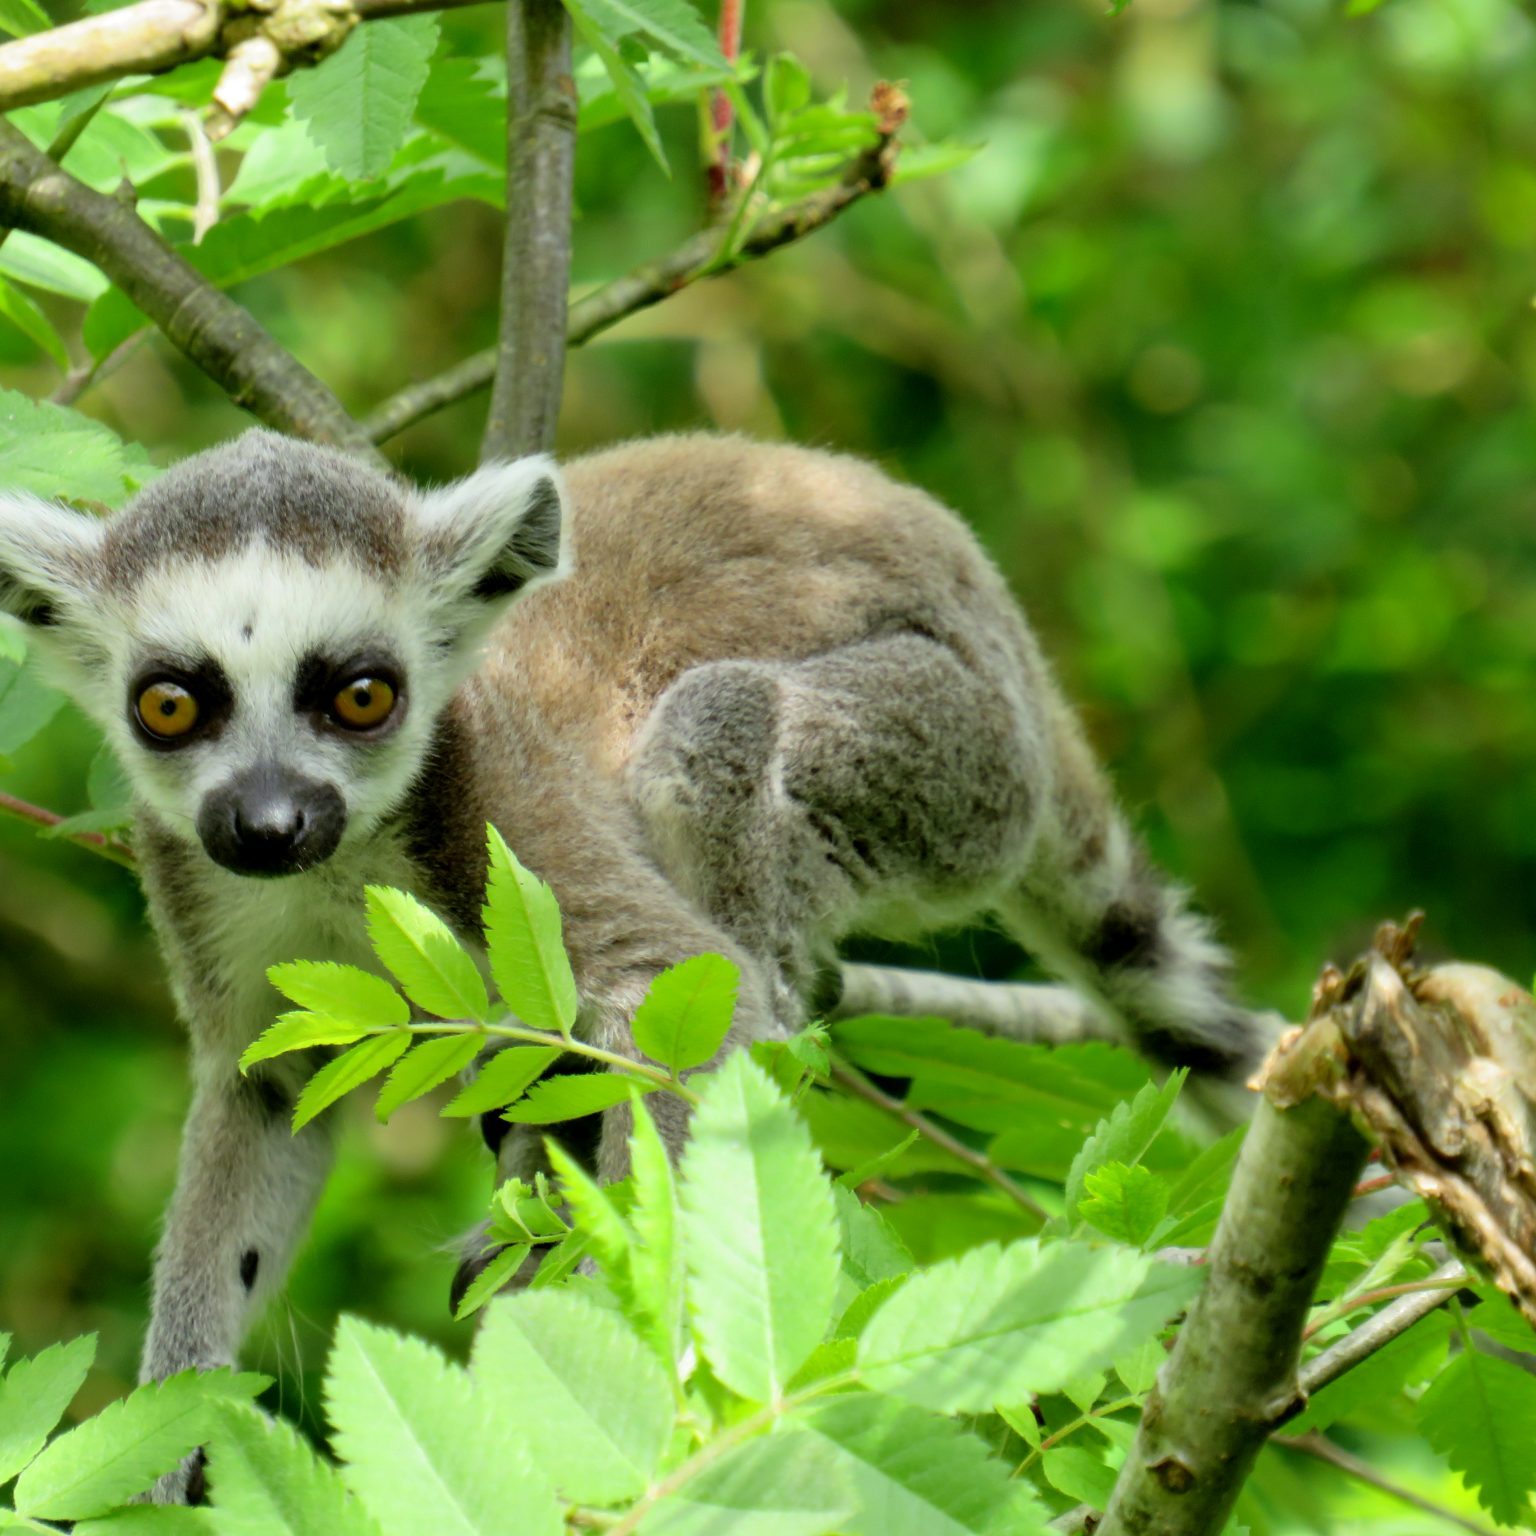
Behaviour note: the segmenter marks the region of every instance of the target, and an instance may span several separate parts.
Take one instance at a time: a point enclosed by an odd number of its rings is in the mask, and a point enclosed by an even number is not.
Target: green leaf
[[[495,827],[487,827],[489,863],[484,918],[487,954],[497,989],[512,1012],[527,1026],[569,1034],[576,1020],[579,1004],[574,978],[562,942],[559,906],[550,888],[517,860]]]
[[[63,343],[49,319],[32,299],[5,279],[0,278],[0,313],[37,346],[62,370],[69,370],[69,357]]]
[[[132,786],[116,754],[108,743],[103,742],[92,758],[88,768],[86,785],[88,798],[92,807],[101,810],[128,810],[132,805]]]
[[[216,1408],[207,1473],[219,1536],[378,1536],[378,1526],[346,1488],[336,1470],[321,1460],[294,1427],[241,1404],[222,1402]]]
[[[95,1356],[97,1337],[93,1334],[45,1349],[37,1357],[15,1361],[0,1386],[0,1486],[18,1474],[38,1453],[86,1377]]]
[[[504,1536],[512,1528],[521,1536],[562,1536],[564,1524],[547,1479],[498,1421],[489,1393],[476,1391],[468,1375],[428,1345],[344,1316],[338,1327],[325,1382],[326,1410],[334,1429],[333,1445],[344,1462],[343,1476],[388,1536]]]
[[[513,1278],[530,1251],[530,1245],[514,1243],[505,1246],[490,1260],[467,1288],[454,1313],[455,1319],[461,1321],[471,1316],[488,1302]]]
[[[494,81],[483,73],[481,60],[456,57],[439,52],[432,61],[430,74],[416,105],[416,121],[442,138],[504,174],[507,144],[504,82]]]
[[[1115,1483],[1116,1474],[1099,1455],[1079,1445],[1050,1447],[1042,1453],[1041,1467],[1047,1482],[1074,1502],[1090,1504],[1094,1509],[1106,1508]]]
[[[0,389],[0,483],[7,491],[22,490],[43,496],[60,496],[115,505],[153,478],[154,471],[145,452],[118,439],[109,429],[69,408],[45,402],[35,402],[18,392]],[[20,236],[13,234],[5,247],[7,256]]]
[[[386,980],[357,967],[331,962],[297,961],[269,966],[266,976],[274,987],[302,1008],[334,1019],[369,1027],[402,1026],[410,1022],[410,1009],[405,1001]]]
[[[758,1401],[775,1400],[828,1330],[839,1271],[833,1198],[808,1132],[781,1094],[745,1052],[737,1052],[709,1079],[696,1112],[682,1166],[682,1200],[691,1310],[698,1344],[721,1381],[744,1397]]]
[[[288,92],[294,116],[307,124],[310,134],[325,151],[329,165],[350,179],[374,178],[387,169],[403,142],[428,73],[440,30],[435,16],[408,16],[357,27],[342,47],[315,68],[296,72],[288,79]]]
[[[1083,1181],[1085,1197],[1077,1208],[1083,1219],[1110,1238],[1135,1246],[1144,1246],[1162,1221],[1168,1202],[1168,1185],[1164,1180],[1144,1167],[1111,1162],[1086,1174]]]
[[[55,24],[34,0],[0,0],[0,28],[15,38],[50,29]]]
[[[1434,1379],[1419,1401],[1419,1422],[1422,1433],[1476,1491],[1480,1503],[1503,1525],[1517,1525],[1531,1519],[1531,1494],[1536,1488],[1536,1379],[1515,1365],[1468,1346]]]
[[[986,147],[985,143],[956,140],[944,140],[926,144],[903,145],[894,165],[892,182],[909,182],[945,174],[968,162]]]
[[[635,1014],[632,1029],[634,1043],[648,1056],[677,1074],[710,1061],[720,1049],[731,1026],[740,980],[739,968],[720,954],[702,954],[681,962],[655,977]]]
[[[101,1517],[75,1523],[72,1528],[76,1536],[223,1536],[226,1527],[214,1525],[214,1517],[210,1511],[173,1506],[155,1506],[143,1505],[116,1509]],[[2,1511],[0,1511],[0,1529],[4,1529]],[[239,1529],[232,1525],[227,1528],[232,1532]],[[261,1536],[269,1536],[264,1529]]]
[[[546,1144],[551,1170],[558,1179],[574,1225],[581,1229],[590,1239],[594,1253],[620,1303],[627,1310],[632,1298],[631,1274],[632,1240],[630,1231],[609,1193],[558,1142],[551,1140]]]
[[[754,1439],[734,1448],[648,1512],[637,1528],[637,1536],[825,1536],[844,1531],[855,1506],[854,1491],[835,1448],[822,1436],[793,1430]]]
[[[290,1052],[321,1045],[349,1045],[365,1036],[368,1031],[363,1027],[308,1012],[291,1012],[281,1016],[250,1045],[239,1059],[243,1073],[259,1062]]]
[[[477,1033],[425,1039],[397,1062],[380,1092],[376,1106],[376,1116],[380,1122],[386,1122],[394,1111],[406,1103],[421,1097],[469,1066],[483,1045],[485,1036]]]
[[[1156,1264],[1148,1257],[1076,1243],[1029,1239],[1004,1248],[984,1246],[911,1277],[876,1314],[860,1338],[859,1362],[864,1379],[874,1390],[889,1391],[944,1412],[976,1412],[1058,1390],[1138,1346],[1185,1306],[1204,1278],[1197,1269]]]
[[[26,660],[28,649],[27,637],[21,621],[7,614],[0,614],[0,661],[13,662],[19,665]]]
[[[489,1012],[489,1000],[476,964],[441,918],[410,894],[387,887],[369,886],[366,890],[369,936],[376,953],[400,982],[408,997],[426,1012],[447,1020],[466,1019],[484,1023]]]
[[[811,79],[805,67],[794,55],[780,53],[769,61],[764,81],[764,99],[770,122],[777,127],[785,120],[809,105],[811,98]]]
[[[879,1282],[906,1274],[915,1268],[913,1257],[884,1216],[876,1208],[863,1204],[851,1190],[840,1184],[833,1190],[838,1218],[843,1271],[861,1290]]]
[[[353,1046],[316,1072],[299,1095],[293,1114],[293,1128],[296,1132],[344,1095],[372,1078],[401,1056],[411,1044],[412,1036],[403,1029],[370,1037]]]
[[[612,44],[627,36],[637,33],[658,44],[676,57],[712,68],[729,68],[710,29],[687,0],[566,0],[568,10]]]
[[[471,1370],[494,1407],[501,1432],[524,1443],[566,1501],[604,1505],[636,1497],[651,1484],[672,1434],[674,1410],[672,1390],[657,1360],[617,1315],[574,1293],[555,1291],[528,1292],[496,1301],[488,1310],[474,1347]]]
[[[633,1127],[630,1143],[632,1203],[629,1218],[635,1240],[629,1257],[633,1307],[632,1321],[671,1372],[682,1347],[686,1269],[679,1231],[680,1213],[673,1169],[664,1144],[646,1105],[638,1099],[633,1108]]]
[[[33,662],[18,664],[0,660],[0,754],[10,754],[37,735],[52,719],[64,703],[64,696],[41,680]]]
[[[664,173],[670,176],[670,169],[655,122],[653,110],[642,81],[618,51],[585,16],[573,8],[572,13],[578,34],[601,62],[608,75],[615,96],[634,125],[644,143]]]
[[[526,1096],[503,1112],[504,1118],[515,1124],[549,1124],[579,1118],[627,1101],[633,1093],[649,1093],[657,1087],[622,1072],[592,1072],[577,1074],[562,1074],[536,1083]]]
[[[56,1520],[77,1520],[100,1515],[150,1486],[206,1440],[214,1420],[214,1406],[221,1397],[248,1401],[269,1384],[266,1377],[220,1371],[188,1371],[160,1383],[146,1385],[54,1440],[21,1475],[15,1488],[15,1507],[23,1514]]]
[[[1089,1173],[1112,1162],[1134,1165],[1139,1163],[1165,1124],[1187,1074],[1187,1068],[1171,1072],[1164,1085],[1147,1084],[1131,1100],[1118,1104],[1110,1115],[1101,1121],[1074,1160],[1066,1182],[1064,1203],[1067,1213],[1078,1213],[1085,1193],[1084,1180]],[[1068,1225],[1078,1225],[1074,1217],[1068,1216]]]
[[[988,1536],[1003,1529],[997,1522],[998,1508],[1011,1498],[1010,1469],[991,1455],[986,1444],[954,1422],[898,1400],[871,1394],[849,1394],[818,1405],[805,1417],[807,1427],[833,1444],[856,1489],[858,1514],[845,1525],[849,1536]],[[1017,1509],[1006,1528],[1009,1536],[1028,1536],[1045,1528],[1043,1515],[1032,1523],[1019,1519]]]
[[[557,1047],[513,1047],[501,1051],[489,1059],[480,1069],[475,1079],[444,1107],[441,1113],[446,1116],[469,1116],[500,1108],[520,1098],[532,1083],[563,1053]]]

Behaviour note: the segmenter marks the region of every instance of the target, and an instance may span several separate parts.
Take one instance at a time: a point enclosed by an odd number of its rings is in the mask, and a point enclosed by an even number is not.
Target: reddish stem
[[[0,791],[0,811],[42,827],[56,826],[65,819],[60,814]],[[132,856],[127,850],[112,843],[100,833],[83,831],[67,834],[69,840],[128,868],[136,867]]]
[[[712,206],[722,205],[731,192],[731,130],[734,119],[734,110],[730,97],[723,91],[717,90],[712,93],[711,116],[713,159],[707,170],[709,198]],[[734,64],[739,56],[743,25],[745,0],[721,0],[718,28],[718,39],[721,52],[727,61]]]

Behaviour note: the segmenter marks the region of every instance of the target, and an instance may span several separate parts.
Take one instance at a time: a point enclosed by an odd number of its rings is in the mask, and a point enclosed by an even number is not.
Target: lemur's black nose
[[[296,873],[318,864],[334,852],[345,825],[345,803],[335,786],[316,781],[278,763],[257,764],[206,795],[197,820],[197,830],[207,852],[216,862],[237,873],[261,877]]]

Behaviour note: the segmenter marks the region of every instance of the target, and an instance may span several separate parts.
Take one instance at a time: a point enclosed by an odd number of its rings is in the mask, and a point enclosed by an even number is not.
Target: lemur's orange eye
[[[168,740],[186,735],[197,724],[200,708],[193,694],[176,682],[163,679],[150,683],[141,690],[136,701],[136,710],[139,721],[153,736]]]
[[[346,683],[335,695],[332,706],[335,717],[340,723],[352,729],[365,730],[381,725],[392,714],[396,701],[396,693],[392,685],[383,679],[371,677],[361,677]]]

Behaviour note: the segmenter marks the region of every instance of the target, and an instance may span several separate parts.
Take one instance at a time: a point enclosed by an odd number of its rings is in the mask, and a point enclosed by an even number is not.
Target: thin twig
[[[834,1060],[831,1071],[832,1078],[854,1095],[877,1107],[917,1132],[933,1144],[966,1164],[1033,1219],[1043,1224],[1049,1219],[1048,1213],[1029,1196],[1022,1188],[988,1157],[963,1143],[932,1121],[900,1100],[885,1093],[849,1064]]]
[[[1492,1528],[1470,1519],[1451,1509],[1386,1478],[1369,1465],[1339,1448],[1320,1434],[1313,1433],[1297,1437],[1277,1437],[1275,1443],[1287,1449],[1294,1450],[1318,1459],[1396,1499],[1478,1536],[1497,1536]]]
[[[61,838],[126,868],[135,869],[136,863],[130,851],[113,843],[100,833],[87,831],[61,833]],[[0,812],[44,828],[56,827],[66,819],[60,815],[4,792],[0,792]]]
[[[1453,1284],[1468,1280],[1468,1271],[1459,1261],[1451,1260],[1439,1267],[1422,1285],[1426,1288],[1432,1283],[1440,1289],[1422,1288],[1395,1301],[1337,1340],[1306,1363],[1298,1373],[1298,1384],[1304,1397],[1316,1393],[1408,1330],[1423,1318],[1444,1305],[1455,1293]]]
[[[733,164],[731,134],[734,118],[734,109],[730,94],[717,88],[710,98],[710,161],[707,167],[707,188],[710,207],[715,210],[724,206],[733,189]],[[728,62],[734,63],[739,57],[744,22],[745,0],[721,0],[718,27],[718,40],[721,53]]]
[[[673,295],[701,277],[716,277],[801,239],[828,224],[860,198],[887,186],[896,148],[893,136],[884,136],[879,145],[852,160],[837,184],[762,217],[737,252],[719,265],[720,233],[717,229],[704,229],[665,255],[639,267],[570,305],[566,330],[566,348],[578,346],[622,320]],[[417,421],[491,384],[499,356],[496,348],[488,348],[461,361],[443,374],[404,389],[389,398],[364,419],[364,432],[375,443],[386,441]]]
[[[316,441],[335,444],[379,459],[359,427],[328,388],[269,335],[244,308],[209,283],[127,206],[84,185],[40,152],[13,126],[0,121],[0,225],[34,232],[93,263],[237,404],[271,426]]]
[[[571,19],[560,0],[509,0],[507,11],[508,126],[507,196],[499,329],[490,406],[481,452],[483,462],[552,449],[561,398],[566,343],[577,103],[571,63]]]
[[[1323,1328],[1354,1311],[1400,1297],[1415,1296],[1425,1293],[1437,1293],[1437,1302],[1448,1300],[1462,1285],[1466,1274],[1464,1270],[1447,1278],[1437,1278],[1438,1273],[1417,1281],[1401,1283],[1365,1291],[1343,1300],[1334,1307],[1328,1308],[1303,1330],[1303,1340],[1310,1340]]]
[[[72,367],[49,397],[52,403],[71,406],[89,389],[109,376],[146,341],[150,333],[148,327],[143,327],[127,338],[101,360],[90,358]]]

